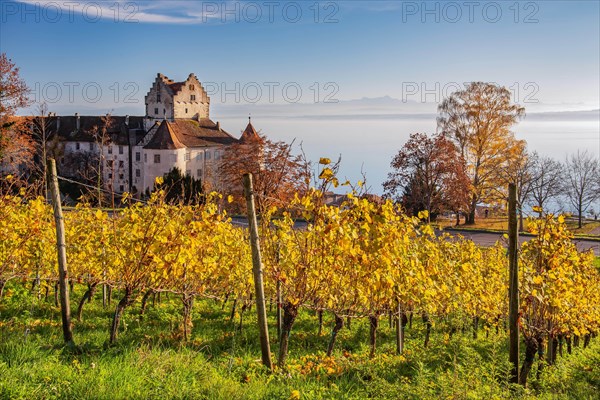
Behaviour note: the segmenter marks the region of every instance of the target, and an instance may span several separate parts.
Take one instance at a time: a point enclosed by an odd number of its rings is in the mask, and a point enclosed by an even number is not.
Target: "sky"
[[[585,149],[600,155],[600,1],[236,1],[92,1],[0,0],[0,48],[18,65],[35,101],[45,101],[57,114],[84,114],[144,115],[144,98],[158,71],[179,82],[194,72],[211,96],[211,117],[235,136],[244,128],[250,113],[255,127],[273,139],[300,142],[310,158],[343,156],[341,174],[353,181],[361,179],[361,171],[366,173],[371,190],[380,193],[391,159],[412,132],[436,132],[436,106],[443,98],[472,81],[494,82],[510,88],[514,101],[526,107],[527,117],[513,129],[518,138],[528,140],[529,148],[562,160],[567,153]]]

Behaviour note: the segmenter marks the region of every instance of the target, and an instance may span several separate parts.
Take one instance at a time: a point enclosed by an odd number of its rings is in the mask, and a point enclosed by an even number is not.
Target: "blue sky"
[[[288,1],[224,2],[169,1],[12,1],[0,0],[0,50],[12,58],[38,99],[47,99],[51,110],[63,113],[101,114],[110,111],[117,114],[144,114],[143,98],[158,71],[180,81],[193,71],[202,82],[211,82],[213,119],[220,119],[228,130],[237,134],[251,111],[258,128],[278,139],[299,138],[316,156],[343,153],[349,177],[358,179],[358,167],[364,164],[376,191],[392,155],[413,130],[434,131],[435,119],[407,124],[390,120],[370,134],[368,118],[350,123],[343,115],[422,113],[434,113],[437,102],[458,85],[474,80],[493,81],[512,88],[516,100],[524,105],[529,112],[594,110],[600,108],[600,9],[598,1],[512,1],[446,2]],[[566,136],[548,148],[548,142],[540,139],[544,126],[517,128],[531,144],[539,143],[544,152],[562,158],[564,151],[584,147],[600,153],[597,118],[593,116],[574,141]],[[341,117],[338,124],[309,117],[330,112]],[[360,142],[371,135],[386,145],[361,147]],[[327,147],[315,142],[326,134]],[[340,100],[339,105],[324,104],[323,100]],[[69,85],[74,88],[73,99],[68,99]],[[269,84],[273,89],[273,99],[268,99]],[[223,98],[223,88],[233,91]],[[383,98],[375,102],[364,98]],[[103,92],[96,96],[98,86]]]

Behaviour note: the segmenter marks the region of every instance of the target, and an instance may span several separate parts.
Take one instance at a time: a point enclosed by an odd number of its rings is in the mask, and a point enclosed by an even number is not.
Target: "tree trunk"
[[[564,339],[564,335],[560,334],[558,338],[558,352],[561,357],[563,357],[564,356],[563,351]]]
[[[473,339],[477,339],[478,337],[479,319],[479,318],[480,317],[477,316],[473,317]]]
[[[538,381],[540,380],[542,371],[546,362],[545,358],[544,357],[544,347],[545,345],[543,340],[543,336],[540,335],[537,339],[537,345],[538,363],[538,367],[536,377]],[[551,344],[549,340],[548,342],[548,352],[552,351],[551,350]],[[548,356],[551,357],[551,355]]]
[[[149,297],[155,293],[156,292],[152,289],[149,289],[143,296],[141,301],[140,314],[140,320],[143,320],[143,317],[145,313],[146,307],[147,309],[147,304]]]
[[[74,290],[74,282],[71,278],[69,281],[69,289],[72,294]]]
[[[579,207],[578,208],[578,228],[582,228],[583,222],[583,211],[581,206]]]
[[[329,358],[332,354],[336,341],[338,333],[343,327],[344,323],[343,318],[340,317],[336,314],[334,314],[335,319],[334,326],[332,330],[331,338],[330,339],[327,350],[327,355]]]
[[[192,315],[194,299],[194,295],[185,294],[182,296],[183,310],[183,334],[184,342],[187,342],[191,337],[191,333],[193,326]]]
[[[572,353],[572,339],[569,335],[566,339],[567,349],[567,353],[570,354]]]
[[[5,286],[7,281],[5,280],[0,280],[0,300],[2,299]]]
[[[298,313],[298,306],[293,305],[289,302],[285,302],[283,308],[283,318],[281,339],[279,351],[278,365],[281,369],[285,366],[288,353],[289,338],[293,325]]]
[[[526,387],[527,385],[527,379],[530,371],[534,363],[537,350],[538,343],[535,338],[525,338],[525,358],[520,372],[519,383]]]
[[[282,323],[282,298],[281,287],[281,283],[278,279],[276,286],[276,296],[277,308],[276,312],[277,334],[277,340],[279,343],[281,339]]]
[[[465,225],[471,225],[475,224],[475,221],[476,217],[475,217],[477,201],[477,200],[474,194],[470,205],[468,214],[466,217]]]
[[[107,302],[109,306],[111,305],[112,297],[112,286],[108,285],[107,290]]]
[[[239,324],[238,328],[241,334],[243,331],[243,315],[247,308],[247,304],[243,304],[240,311],[240,315]]]
[[[47,281],[46,284],[44,286],[45,293],[44,296],[44,301],[46,302],[48,301],[49,291],[49,285]],[[1,297],[1,292],[0,294],[0,299]]]
[[[323,309],[322,311],[321,309],[317,311],[318,321],[318,336],[320,337],[322,333],[323,323]]]
[[[413,313],[411,310],[409,314],[408,325],[409,329],[412,329]]]
[[[133,302],[132,293],[131,289],[126,286],[124,296],[119,302],[116,307],[110,331],[110,335],[109,344],[115,344],[118,334],[118,330],[123,311],[127,307]]]
[[[230,295],[231,294],[227,293],[222,303],[221,310],[224,310]]]
[[[574,335],[573,340],[573,347],[579,347],[579,343],[580,337],[578,335]]]
[[[54,286],[54,296],[55,306],[58,307],[59,305],[59,284],[57,280]]]
[[[426,325],[426,333],[424,343],[424,347],[428,347],[429,341],[430,341],[431,325],[432,327],[430,319],[427,313],[425,313],[422,315],[422,319],[423,321]]]
[[[370,328],[370,357],[373,358],[375,354],[376,348],[376,339],[378,324],[379,321],[378,316],[369,316]]]
[[[405,314],[402,310],[399,304],[398,309],[399,316],[396,319],[396,351],[398,355],[402,354],[404,349],[404,328],[407,322],[408,322],[407,318]]]
[[[96,289],[97,283],[91,283],[93,284],[88,284],[88,288],[86,292],[84,294],[79,303],[77,311],[77,319],[80,323],[82,319],[83,308],[85,303],[93,298]]]
[[[233,300],[232,309],[230,315],[230,321],[233,321],[235,316],[237,304],[237,298]]]
[[[520,210],[519,215],[519,232],[523,232],[524,230],[524,218],[522,210]]]
[[[591,337],[591,333],[590,335],[589,333],[584,336],[584,340],[583,347],[584,349],[588,347],[590,342]]]
[[[456,212],[456,222],[455,226],[459,226],[460,224],[460,216],[459,212]]]

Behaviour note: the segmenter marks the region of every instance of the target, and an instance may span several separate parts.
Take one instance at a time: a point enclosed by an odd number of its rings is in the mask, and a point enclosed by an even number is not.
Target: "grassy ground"
[[[291,336],[289,368],[270,374],[262,369],[253,312],[247,312],[241,333],[229,320],[230,302],[224,310],[212,300],[197,301],[194,311],[194,329],[192,340],[186,345],[180,344],[179,321],[180,302],[173,297],[149,308],[143,321],[138,317],[139,303],[126,313],[118,344],[106,347],[111,310],[103,308],[99,298],[86,306],[83,322],[75,322],[75,338],[79,347],[77,351],[62,347],[59,312],[53,303],[32,297],[20,284],[12,284],[0,304],[0,399],[251,399],[384,398],[431,399],[435,398],[466,399],[538,398],[543,399],[597,399],[600,392],[600,342],[595,338],[587,349],[575,348],[573,354],[560,358],[554,367],[547,368],[537,380],[534,371],[530,388],[510,387],[507,383],[507,341],[504,333],[481,331],[478,340],[473,340],[470,330],[449,337],[444,333],[444,324],[437,321],[429,348],[423,348],[423,325],[417,317],[407,331],[406,352],[400,356],[394,355],[394,338],[386,318],[381,318],[378,354],[373,360],[368,358],[368,327],[366,321],[353,321],[351,328],[340,331],[338,347],[332,359],[324,358],[322,350],[326,347],[331,319],[326,317],[323,335],[317,335],[317,319],[312,312],[302,312]],[[74,304],[82,294],[79,287],[73,296]],[[278,344],[272,340],[274,353]],[[270,312],[271,326],[275,315]]]

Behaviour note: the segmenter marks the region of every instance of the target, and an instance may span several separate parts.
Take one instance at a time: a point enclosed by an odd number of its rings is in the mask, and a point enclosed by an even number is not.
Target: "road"
[[[480,232],[458,231],[446,231],[453,235],[461,235],[466,238],[472,240],[476,243],[483,246],[492,246],[499,240],[506,242],[501,233]],[[582,239],[575,239],[574,241],[580,251],[586,251],[590,249],[593,249],[596,256],[600,258],[600,242]],[[247,226],[247,219],[239,217],[234,217],[232,223],[242,226]],[[529,240],[532,236],[520,236],[519,239],[520,243]],[[299,222],[296,224],[297,228],[302,228],[306,227],[306,222]]]
[[[477,232],[459,231],[451,231],[451,235],[457,235],[459,234],[468,239],[472,240],[476,243],[483,246],[492,246],[499,240],[507,241],[501,237],[504,236],[500,233]],[[582,239],[573,239],[580,251],[586,251],[590,249],[593,249],[596,256],[600,256],[600,242]],[[532,236],[519,236],[520,244],[530,239]]]

